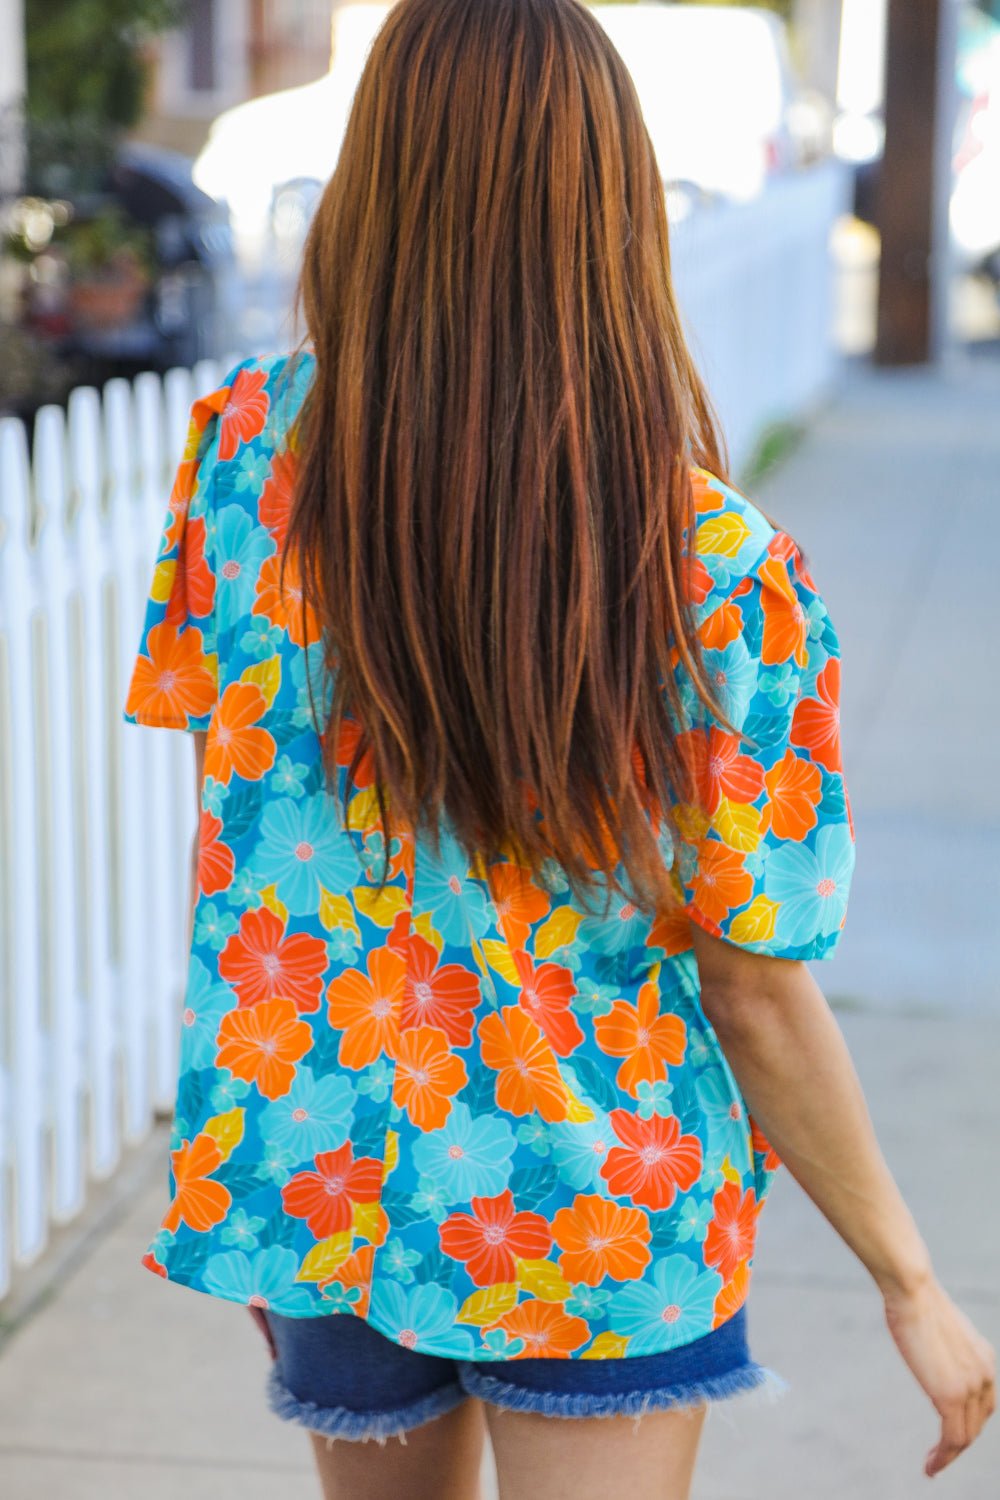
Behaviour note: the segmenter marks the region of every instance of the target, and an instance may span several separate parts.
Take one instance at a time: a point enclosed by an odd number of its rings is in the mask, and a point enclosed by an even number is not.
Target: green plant
[[[148,232],[130,221],[115,204],[86,219],[73,219],[54,234],[54,243],[62,247],[72,276],[83,279],[129,265],[148,275],[152,265],[152,247]]]

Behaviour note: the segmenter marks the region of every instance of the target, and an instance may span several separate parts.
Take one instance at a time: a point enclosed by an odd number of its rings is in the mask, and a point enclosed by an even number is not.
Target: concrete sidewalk
[[[843,947],[818,976],[844,1005],[843,1018],[885,1147],[949,1287],[993,1341],[1000,1344],[1000,1208],[996,1162],[1000,1128],[1000,970],[997,929],[998,789],[992,575],[1000,548],[1000,365],[969,360],[941,375],[855,376],[795,454],[755,497],[807,547],[842,640],[845,662],[845,745],[859,838],[859,872]],[[319,1500],[305,1434],[272,1418],[263,1399],[269,1360],[262,1339],[243,1309],[163,1283],[138,1264],[166,1205],[166,1131],[150,1147],[147,1184],[29,1321],[0,1350],[0,1495],[5,1500]],[[717,1410],[708,1424],[696,1500],[912,1500],[926,1491],[921,1464],[935,1434],[935,1417],[895,1357],[866,1277],[786,1175],[780,1175],[764,1218],[750,1315],[755,1355],[789,1381],[789,1393],[773,1404],[751,1398]],[[990,1500],[1000,1492],[1000,1424],[934,1486],[944,1500]]]

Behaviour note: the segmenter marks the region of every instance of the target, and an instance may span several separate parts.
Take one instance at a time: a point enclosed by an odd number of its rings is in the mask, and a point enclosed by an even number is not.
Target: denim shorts
[[[765,1385],[774,1377],[751,1359],[747,1346],[745,1308],[710,1334],[667,1353],[602,1360],[532,1358],[471,1362],[422,1354],[401,1346],[351,1313],[298,1318],[250,1308],[270,1344],[273,1361],[267,1385],[268,1406],[280,1417],[332,1437],[357,1441],[398,1436],[444,1414],[472,1396],[499,1408],[570,1418],[622,1415],[637,1417],[654,1410],[698,1407]]]

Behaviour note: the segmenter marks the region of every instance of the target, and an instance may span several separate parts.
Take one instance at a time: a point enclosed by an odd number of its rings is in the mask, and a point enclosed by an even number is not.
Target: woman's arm
[[[196,823],[192,846],[189,898],[188,933],[188,944],[190,945],[193,928],[194,910],[198,895],[197,880],[201,807],[201,799],[204,776],[205,753],[207,742],[207,732],[198,731],[193,733],[195,757],[196,805]]]
[[[871,1274],[883,1296],[889,1328],[906,1363],[942,1417],[941,1439],[928,1457],[924,1470],[932,1477],[970,1445],[995,1407],[995,1358],[992,1350],[937,1283],[926,1247],[879,1148],[857,1074],[841,1032],[824,997],[804,964],[758,956],[692,928],[702,987],[702,1004],[753,1116],[787,1168]]]

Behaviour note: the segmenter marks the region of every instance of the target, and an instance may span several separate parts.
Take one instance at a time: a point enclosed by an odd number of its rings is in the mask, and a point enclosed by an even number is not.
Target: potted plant
[[[82,331],[122,327],[134,321],[140,313],[151,282],[151,248],[148,232],[130,223],[117,206],[112,205],[85,219],[73,219],[54,239],[65,255],[68,274],[67,294],[70,319],[75,328]]]

